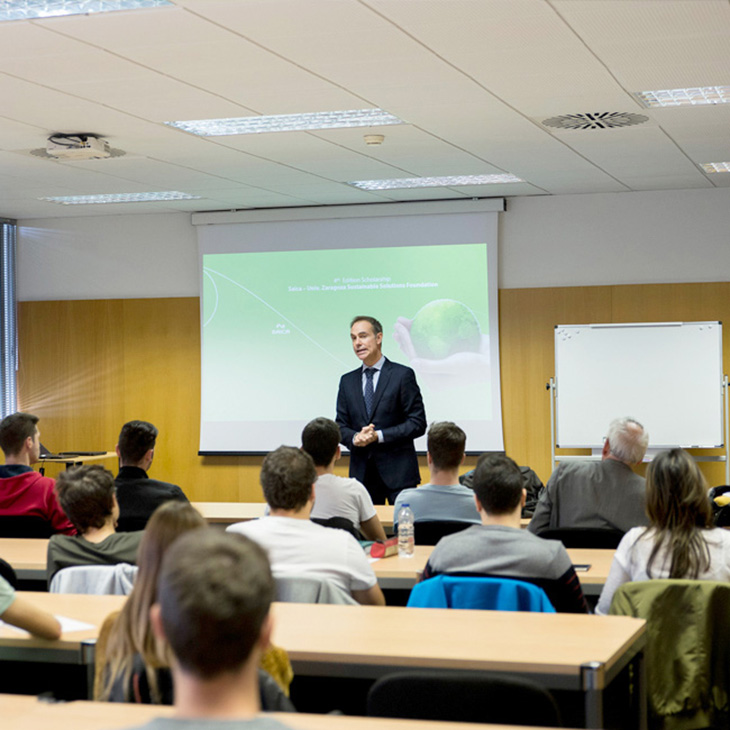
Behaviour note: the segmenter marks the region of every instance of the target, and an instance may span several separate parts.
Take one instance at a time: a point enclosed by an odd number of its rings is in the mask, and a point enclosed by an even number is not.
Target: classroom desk
[[[46,580],[46,572],[48,539],[26,538],[0,538],[0,557],[10,564],[14,569],[19,580]]]
[[[17,695],[0,695],[0,714],[3,718],[3,727],[7,730],[46,730],[51,727],[55,730],[114,730],[142,725],[156,717],[169,716],[175,712],[173,707],[92,702],[75,702],[51,704],[40,702],[34,697]],[[514,726],[476,724],[343,716],[289,713],[271,713],[264,716],[276,719],[293,730],[514,730]]]
[[[296,674],[374,678],[405,668],[440,668],[486,670],[512,673],[534,679],[549,688],[581,691],[584,695],[587,728],[600,728],[603,723],[603,692],[628,664],[636,659],[640,725],[646,728],[646,680],[644,671],[645,621],[629,617],[505,612],[394,607],[348,606],[276,603],[274,607],[274,643],[287,650]]]
[[[41,539],[13,538],[0,538],[0,557],[6,560],[15,570],[20,580],[46,580],[46,564],[47,540]],[[410,589],[419,581],[433,548],[429,546],[416,546],[414,558],[400,558],[395,556],[379,560],[372,564],[380,586],[384,589]],[[585,595],[599,595],[606,580],[614,554],[614,550],[580,549],[568,549],[573,564],[587,564],[591,566],[589,570],[578,574]]]
[[[39,460],[41,468],[47,464],[65,464],[67,469],[84,464],[92,463],[112,459],[118,459],[116,452],[103,452],[105,453],[90,455],[76,455],[70,454],[65,456],[47,457]]]
[[[287,650],[296,674],[375,678],[402,668],[426,667],[501,671],[534,678],[549,688],[575,690],[584,692],[587,728],[603,726],[603,692],[625,666],[636,658],[640,708],[645,708],[645,679],[642,660],[645,641],[645,621],[627,617],[406,608],[275,603],[271,609],[275,620],[273,642]],[[89,690],[93,686],[94,642],[105,616],[123,606],[125,596],[90,596],[32,593],[24,596],[45,610],[92,624],[92,629],[65,633],[58,642],[39,639],[5,626],[0,628],[0,659],[85,665]]]
[[[210,524],[228,525],[236,522],[252,520],[263,516],[266,504],[262,502],[253,503],[235,502],[192,502],[193,505]],[[393,533],[393,505],[375,505],[375,510],[387,534]],[[530,518],[522,518],[521,527],[526,528],[529,523]]]
[[[266,504],[262,502],[254,503],[232,502],[193,502],[192,504],[210,524],[227,525],[259,518],[263,516]],[[393,528],[393,507],[388,505],[376,505],[375,509],[382,524],[386,531]]]
[[[378,560],[372,564],[380,586],[384,589],[408,589],[413,587],[420,579],[433,547],[416,545],[413,558],[402,558],[395,556]],[[570,548],[568,553],[573,563],[581,565],[590,564],[589,570],[577,572],[585,595],[599,595],[606,580],[614,554],[614,550],[584,549]]]
[[[9,661],[29,661],[45,663],[83,665],[86,669],[88,696],[90,697],[93,689],[94,669],[94,648],[99,629],[107,616],[114,611],[119,610],[127,598],[123,596],[96,596],[68,594],[53,594],[37,592],[20,592],[25,598],[36,606],[57,615],[78,620],[92,625],[91,629],[67,632],[57,641],[38,638],[5,625],[0,625],[0,660]]]
[[[607,579],[615,551],[610,549],[569,548],[567,551],[574,565],[590,565],[589,571],[576,571],[585,595],[590,596],[599,595]]]

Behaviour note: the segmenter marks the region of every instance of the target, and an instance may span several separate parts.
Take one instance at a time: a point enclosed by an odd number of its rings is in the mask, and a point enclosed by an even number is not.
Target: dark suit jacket
[[[337,403],[337,422],[342,432],[342,442],[350,451],[350,476],[363,482],[368,459],[374,459],[382,480],[391,490],[420,484],[420,475],[413,440],[426,432],[426,417],[420,390],[412,369],[386,359],[380,374],[374,396],[373,413],[369,419],[366,413],[362,385],[362,367],[343,375],[340,381]],[[352,442],[356,433],[371,422],[383,433],[384,443],[376,443],[363,447],[353,447]]]

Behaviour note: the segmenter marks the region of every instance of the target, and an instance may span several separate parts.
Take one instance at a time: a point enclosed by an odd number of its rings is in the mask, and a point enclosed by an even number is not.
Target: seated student
[[[125,423],[121,430],[116,450],[120,463],[119,472],[115,480],[116,493],[120,511],[117,531],[131,531],[144,529],[148,520],[159,505],[170,500],[188,501],[186,496],[179,486],[149,478],[147,472],[152,464],[158,431],[154,425],[148,422],[136,420]]]
[[[124,562],[134,564],[143,532],[117,533],[115,528],[119,513],[119,509],[115,494],[113,474],[99,465],[87,465],[61,472],[57,479],[56,488],[60,504],[78,531],[78,536],[55,535],[50,538],[48,546],[47,577],[49,584],[56,572],[66,567],[85,565],[113,565]]]
[[[37,427],[39,417],[26,413],[18,412],[5,417],[0,424],[0,445],[5,455],[5,465],[0,467],[0,516],[28,516],[39,517],[48,522],[53,531],[71,535],[77,534],[75,529],[59,505],[54,489],[55,483],[53,479],[39,474],[31,469],[31,464],[36,463],[40,455],[40,433]]]
[[[631,528],[622,539],[615,553],[608,577],[600,596],[596,609],[599,614],[607,614],[615,592],[624,582],[654,579],[697,579],[724,582],[730,581],[730,530],[714,527],[706,481],[696,462],[686,451],[676,448],[658,454],[647,467],[646,496],[649,526]]]
[[[639,422],[630,417],[614,419],[609,425],[600,461],[564,461],[559,463],[541,494],[527,529],[537,535],[544,530],[566,527],[610,529],[627,532],[630,528],[647,524],[645,505],[645,479],[631,470],[643,460],[649,441],[649,434]]]
[[[170,667],[171,659],[168,646],[156,642],[149,619],[150,608],[157,601],[157,583],[163,558],[170,546],[182,535],[194,530],[207,529],[205,519],[187,502],[171,501],[163,504],[155,512],[149,522],[141,542],[138,555],[139,570],[134,587],[111,629],[104,653],[104,678],[100,699],[116,702],[134,702],[148,704],[173,704],[174,696]],[[294,711],[294,707],[270,675],[259,669],[259,680],[262,709],[270,711]],[[264,664],[273,661],[265,655]]]
[[[545,590],[557,612],[586,612],[587,608],[580,584],[564,546],[559,541],[542,539],[520,528],[521,511],[525,498],[522,475],[514,461],[508,457],[496,454],[486,454],[479,459],[474,474],[474,499],[482,523],[441,539],[434,549],[424,571],[424,579],[440,574],[480,575],[518,579],[534,583]]]
[[[176,714],[172,717],[155,719],[143,726],[147,730],[210,728],[261,730],[279,730],[286,727],[274,719],[257,717],[260,707],[257,669],[261,655],[268,646],[272,630],[272,619],[269,611],[274,595],[274,584],[264,551],[251,541],[241,537],[205,529],[190,532],[180,537],[166,553],[157,585],[157,601],[150,610],[150,618],[157,640],[168,645],[171,652]]]
[[[61,635],[61,625],[55,617],[45,611],[34,606],[32,602],[25,598],[17,596],[12,586],[0,575],[0,619],[4,622],[25,630],[37,636],[48,639],[58,639]]]
[[[309,422],[302,432],[302,449],[312,457],[317,474],[316,487],[316,500],[311,512],[311,518],[327,519],[333,517],[342,517],[347,519],[369,540],[384,541],[386,536],[373,505],[372,499],[364,486],[355,479],[341,477],[334,474],[334,466],[341,454],[339,445],[341,438],[340,428],[334,421],[321,417]]]
[[[385,601],[371,566],[360,545],[354,537],[344,530],[323,527],[310,521],[310,514],[315,498],[316,471],[311,457],[298,449],[282,446],[265,456],[259,478],[271,513],[260,519],[230,525],[226,530],[243,534],[258,542],[268,553],[274,575],[278,573],[313,575],[328,579],[362,604],[384,605]]]
[[[427,436],[427,459],[430,475],[430,483],[414,488],[406,489],[400,492],[394,504],[394,525],[397,529],[398,513],[404,504],[408,504],[413,512],[415,521],[453,521],[480,524],[480,517],[475,508],[474,493],[471,489],[459,483],[459,468],[464,462],[465,455],[466,433],[453,422],[434,422],[430,427]]]

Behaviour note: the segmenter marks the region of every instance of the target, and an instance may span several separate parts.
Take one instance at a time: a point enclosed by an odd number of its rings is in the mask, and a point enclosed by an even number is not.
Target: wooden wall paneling
[[[551,473],[550,452],[550,402],[546,384],[555,373],[554,358],[554,329],[557,324],[611,321],[611,287],[574,287],[569,288],[521,289],[501,290],[499,302],[500,338],[500,355],[503,421],[506,453],[520,464],[532,467],[545,483]],[[584,453],[565,450],[560,453]]]
[[[45,446],[57,451],[76,449],[89,450],[107,450],[114,445],[112,434],[120,413],[121,378],[121,345],[117,335],[120,313],[120,301],[22,302],[18,308],[19,358],[18,384],[20,408],[41,416],[39,426]],[[49,466],[47,474],[52,475],[62,467]],[[114,470],[116,464],[112,462],[104,465]]]
[[[126,300],[124,306],[124,339],[125,421],[137,418],[152,421],[160,430],[152,472],[154,476],[179,484],[194,501],[258,501],[261,497],[258,482],[259,460],[255,457],[202,457],[198,456],[200,413],[200,341],[199,300],[195,298]]]
[[[44,442],[53,449],[113,449],[122,423],[136,417],[154,422],[161,431],[152,476],[181,484],[193,501],[257,501],[262,498],[258,479],[261,457],[198,457],[200,368],[199,306],[197,298],[45,302],[19,303],[19,407],[39,414]],[[730,327],[730,283],[709,284],[649,285],[500,290],[501,383],[506,452],[520,463],[531,465],[545,482],[550,473],[549,397],[544,385],[554,373],[554,325],[598,322],[723,320]],[[724,467],[718,464],[702,465],[712,485],[724,482]],[[730,333],[724,332],[725,370],[730,369]],[[429,479],[424,457],[419,459],[423,481]],[[347,474],[347,457],[338,464],[338,473]],[[463,470],[473,467],[473,457]],[[105,465],[115,471],[115,462]]]
[[[712,283],[634,285],[614,287],[612,319],[617,322],[708,321],[723,321],[723,360],[725,375],[730,371],[730,282],[716,282]],[[701,462],[700,466],[711,487],[726,483],[724,462]],[[725,449],[691,451],[697,455],[725,455]]]

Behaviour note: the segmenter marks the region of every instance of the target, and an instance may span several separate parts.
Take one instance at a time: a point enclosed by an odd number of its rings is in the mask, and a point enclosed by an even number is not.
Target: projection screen
[[[478,212],[198,225],[201,278],[201,454],[260,454],[284,444],[299,446],[302,427],[315,416],[333,417],[340,375],[361,366],[350,345],[350,320],[357,315],[373,315],[384,325],[383,355],[413,368],[423,394],[428,421],[453,420],[467,432],[467,451],[503,450],[500,392],[497,303],[497,212]],[[425,437],[415,446],[425,452]]]

